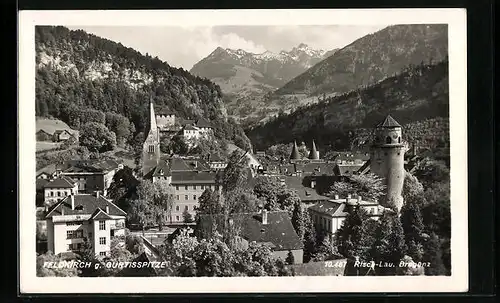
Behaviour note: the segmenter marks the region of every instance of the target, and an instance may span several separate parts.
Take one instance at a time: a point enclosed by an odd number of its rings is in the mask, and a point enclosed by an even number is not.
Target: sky
[[[208,26],[188,27],[166,26],[162,27],[132,26],[67,26],[71,29],[81,29],[85,31],[110,40],[121,43],[142,53],[157,57],[172,66],[190,70],[194,64],[207,56],[218,47],[236,49],[242,49],[248,52],[261,53],[266,51],[277,52],[283,50],[288,51],[302,43],[306,44],[314,49],[330,50],[344,47],[359,38],[382,29],[389,25],[376,25],[372,26],[358,25],[314,25],[300,26]]]

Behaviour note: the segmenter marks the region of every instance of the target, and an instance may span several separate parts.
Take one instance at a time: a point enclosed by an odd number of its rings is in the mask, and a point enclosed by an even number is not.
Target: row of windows
[[[213,189],[218,190],[219,188],[219,186],[217,185],[213,186],[209,185],[201,185],[198,187],[202,190],[215,188]],[[185,185],[184,188],[185,190],[189,190],[190,186],[189,185]],[[192,188],[193,190],[197,190],[197,185],[193,185]],[[177,185],[175,186],[176,190],[179,190],[181,186]]]
[[[189,195],[184,195],[184,200],[189,200]],[[197,195],[193,195],[193,200],[196,200],[197,199]],[[180,196],[178,195],[176,195],[176,200],[180,200]]]
[[[105,221],[99,221],[99,230],[106,230],[106,226]]]
[[[175,209],[176,211],[180,211],[180,206],[178,205],[176,205]],[[189,205],[185,205],[184,208],[184,210],[189,211]],[[196,206],[194,205],[192,205],[191,208],[192,211],[195,211]]]
[[[82,243],[71,243],[73,244],[68,244],[68,251],[77,250],[81,249]]]
[[[54,191],[50,191],[50,196],[53,197],[54,197],[54,196],[56,192],[58,197],[64,196],[64,197],[69,195],[69,192],[67,191],[62,191],[64,192],[59,191],[55,192]]]
[[[81,230],[70,230],[72,231],[67,231],[67,239],[72,239],[83,238],[83,231]]]
[[[107,255],[106,252],[100,252],[99,255],[102,256],[106,256]]]
[[[102,245],[106,245],[106,237],[100,237],[99,240],[99,244]]]

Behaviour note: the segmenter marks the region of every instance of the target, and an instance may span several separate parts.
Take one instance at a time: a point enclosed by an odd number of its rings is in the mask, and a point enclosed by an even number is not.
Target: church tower
[[[143,144],[142,161],[142,170],[143,176],[147,174],[156,167],[160,159],[160,143],[159,132],[156,121],[156,117],[153,102],[151,98],[149,108],[149,124],[146,128],[144,134],[146,135],[145,140]]]
[[[314,141],[313,139],[312,143],[312,147],[311,150],[309,154],[309,159],[314,160],[318,160],[320,159],[319,154],[319,150],[318,152]]]
[[[293,146],[292,151],[290,157],[290,162],[292,163],[296,161],[301,159],[300,152],[299,154],[298,147],[296,142],[295,140]]]
[[[402,138],[402,128],[400,124],[389,115],[384,120],[375,127],[374,134],[374,140],[371,149],[371,156],[370,171],[385,180],[386,187],[386,205],[393,204],[399,212],[403,204],[403,200],[402,193],[405,174],[404,165],[404,155],[407,150],[407,145]]]

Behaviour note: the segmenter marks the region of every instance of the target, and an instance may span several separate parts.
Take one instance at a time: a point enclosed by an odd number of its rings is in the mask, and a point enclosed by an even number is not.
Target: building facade
[[[44,200],[44,205],[50,206],[62,200],[69,196],[78,194],[78,183],[72,179],[65,176],[61,176],[61,177],[48,182],[43,186]]]
[[[325,232],[331,240],[333,240],[337,231],[342,225],[348,213],[350,207],[362,207],[371,219],[378,220],[383,213],[391,210],[380,205],[376,202],[363,200],[361,196],[353,198],[349,195],[345,198],[340,198],[337,196],[330,200],[320,202],[308,208],[309,213],[316,230]]]
[[[389,115],[381,123],[376,126],[374,133],[374,140],[371,148],[370,161],[370,171],[375,174],[384,179],[386,186],[386,194],[385,201],[386,205],[393,205],[399,211],[403,204],[402,192],[405,174],[404,165],[405,162],[404,157],[405,153],[408,149],[407,143],[403,141],[401,125]]]
[[[102,257],[109,256],[111,248],[111,240],[118,239],[124,242],[125,230],[125,223],[126,213],[114,204],[97,193],[96,195],[71,195],[62,200],[49,209],[46,216],[47,228],[47,237],[48,249],[55,254],[78,251],[82,248],[85,242],[89,243],[95,255]]]

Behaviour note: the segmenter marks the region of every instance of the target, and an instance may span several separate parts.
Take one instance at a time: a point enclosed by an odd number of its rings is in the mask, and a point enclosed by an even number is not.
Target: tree
[[[105,125],[98,123],[94,122],[90,122],[82,126],[80,130],[80,136],[79,140],[81,146],[87,147],[90,151],[101,152],[112,150],[116,147],[116,136],[113,132],[109,131]]]
[[[224,192],[229,192],[237,188],[242,188],[246,187],[248,176],[246,170],[248,166],[248,159],[245,153],[240,150],[236,149],[231,154],[228,161],[228,164],[224,170],[221,180],[222,188]]]
[[[108,129],[116,134],[117,142],[123,144],[127,140],[128,140],[131,134],[131,125],[129,119],[119,114],[107,112],[105,116],[106,123],[105,124]]]
[[[384,194],[386,186],[384,184],[382,178],[370,173],[365,175],[352,175],[347,182],[343,181],[334,183],[330,189],[330,195],[338,195],[341,197],[345,197],[350,194],[353,195],[358,195],[363,197],[363,199],[370,201],[378,201],[380,197]]]
[[[303,240],[304,246],[304,256],[303,258],[305,263],[309,262],[313,258],[316,251],[316,237],[317,239],[316,231],[310,216],[307,210],[304,210],[303,214],[304,230],[304,236]]]
[[[424,231],[424,226],[420,209],[419,205],[410,198],[403,207],[401,211],[401,220],[405,236],[405,240],[408,246],[408,254],[411,258],[417,262],[421,262],[423,251],[422,241],[423,243],[422,235]]]
[[[258,177],[253,189],[255,195],[265,203],[264,207],[269,210],[278,209],[278,195],[284,191],[284,185],[278,182],[277,178],[271,177]]]
[[[374,250],[375,254],[373,257],[377,263],[381,261],[385,264],[391,264],[391,267],[382,267],[379,269],[381,274],[394,275],[400,260],[402,260],[406,253],[406,245],[404,239],[404,233],[399,219],[397,215],[385,213],[380,219],[380,223],[375,233],[375,237]]]
[[[125,246],[128,251],[132,254],[135,255],[139,255],[143,253],[144,251],[143,240],[140,236],[134,235],[130,235],[125,238]]]
[[[289,249],[287,256],[286,261],[285,259],[286,264],[287,264],[291,265],[295,263],[295,259],[293,254]]]
[[[185,154],[188,152],[189,148],[189,147],[182,136],[175,136],[171,139],[170,144],[170,146],[165,148],[167,149],[165,150],[173,151],[173,153],[178,154]]]
[[[302,241],[304,238],[305,229],[304,222],[304,216],[300,201],[299,202],[295,204],[291,218],[292,224],[297,234]]]
[[[230,214],[233,213],[243,213],[254,212],[258,210],[260,204],[263,204],[250,189],[246,188],[237,188],[225,193],[224,198],[223,210]]]
[[[363,232],[362,227],[363,222],[367,219],[367,215],[365,211],[360,207],[348,207],[348,213],[340,228],[337,230],[336,235],[338,251],[344,256],[348,258],[354,258],[358,256],[358,249],[362,236]]]
[[[148,180],[143,180],[137,187],[137,197],[140,202],[136,203],[139,208],[134,208],[134,212],[138,211],[137,213],[140,217],[135,218],[151,224],[153,222],[158,225],[159,229],[162,230],[163,224],[167,219],[171,212],[173,205],[173,195],[172,190],[169,184],[166,180],[159,180],[154,183]]]
[[[444,264],[443,266],[442,254],[440,246],[440,242],[438,237],[433,231],[425,242],[424,247],[424,252],[423,261],[428,263],[430,266],[425,269],[425,274],[434,276],[439,275],[446,275]]]
[[[441,182],[449,182],[450,178],[450,174],[449,169],[444,162],[428,158],[425,158],[417,164],[414,175],[420,180],[421,180],[426,188],[430,186],[434,183]]]
[[[183,212],[183,220],[185,224],[189,224],[194,222],[193,216],[185,209]]]
[[[198,199],[199,203],[198,202],[198,207],[196,208],[197,214],[218,214],[222,212],[222,207],[219,202],[219,198],[217,193],[216,193],[210,189],[207,188]]]
[[[410,173],[405,171],[405,179],[404,179],[402,195],[405,202],[408,203],[408,201],[417,199],[424,196],[424,189],[422,184],[421,184],[417,178]]]
[[[49,267],[47,264],[54,262],[57,264],[64,261],[61,257],[54,255],[52,251],[48,251],[44,254],[39,255],[36,259],[37,273],[37,277],[70,277],[77,276],[78,272],[77,268],[68,268],[62,267],[60,268],[56,266]]]

